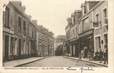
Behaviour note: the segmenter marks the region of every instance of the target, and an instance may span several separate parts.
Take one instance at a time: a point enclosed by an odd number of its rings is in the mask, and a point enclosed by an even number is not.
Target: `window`
[[[7,60],[8,58],[9,52],[8,54],[9,50],[9,36],[5,35],[5,42],[4,40],[5,44],[5,58],[3,59]]]
[[[10,47],[10,55],[14,55],[14,47],[15,43],[14,42],[14,38],[12,36],[11,39],[10,44],[11,42]]]
[[[6,7],[5,16],[4,20],[5,18],[5,25],[4,26],[8,28],[10,27],[9,24],[10,11],[8,7]]]
[[[101,41],[100,37],[96,37],[96,49],[100,49],[101,47],[101,46],[100,39]]]
[[[107,13],[107,9],[105,9],[103,10],[104,18],[104,23],[107,24],[108,24]]]
[[[99,23],[99,14],[97,14],[96,17],[96,22]]]
[[[6,23],[5,20],[6,22],[5,17],[5,11],[3,11],[3,25],[5,28]]]
[[[34,38],[34,30],[32,26],[32,31],[31,35],[32,33],[32,38]]]
[[[23,30],[25,36],[26,34],[26,23],[27,22],[23,21]]]
[[[85,11],[87,10],[85,5],[84,7],[84,14],[88,13]]]
[[[29,24],[27,24],[27,33],[29,36]]]
[[[105,45],[108,47],[108,37],[106,33],[104,36]]]
[[[19,39],[18,44],[18,49],[17,53],[18,51],[18,56],[22,55],[21,54],[21,47],[22,43],[21,45],[21,39]]]
[[[75,35],[75,30],[73,28],[73,38]]]
[[[99,14],[96,14],[96,18],[95,16],[96,20],[93,24],[94,27],[98,27],[99,25]]]
[[[18,31],[21,32],[21,19],[22,18],[18,17]]]
[[[104,9],[104,17],[107,17],[107,9]]]

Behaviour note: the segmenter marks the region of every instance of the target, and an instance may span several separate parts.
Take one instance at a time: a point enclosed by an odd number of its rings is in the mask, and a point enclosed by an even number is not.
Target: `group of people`
[[[83,50],[81,50],[80,54],[80,58],[79,56],[80,60],[82,58],[88,58],[89,60],[93,60],[92,59],[100,61],[100,63],[104,62],[104,64],[108,64],[108,50],[106,45],[105,44],[103,52],[102,50],[96,52],[94,57],[93,53],[95,53],[90,49],[89,49],[86,47],[85,46]]]
[[[104,47],[104,51],[101,50],[96,52],[95,54],[95,58],[96,60],[100,60],[100,63],[104,62],[104,64],[108,64],[108,50],[106,46]]]

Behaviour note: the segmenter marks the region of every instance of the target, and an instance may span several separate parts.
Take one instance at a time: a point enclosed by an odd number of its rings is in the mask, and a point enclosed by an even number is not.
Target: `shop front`
[[[79,39],[74,39],[70,41],[70,47],[71,45],[70,49],[71,53],[70,51],[71,56],[75,57],[79,57],[79,49],[80,51],[79,46]]]
[[[80,55],[84,54],[83,55],[82,57],[85,58],[93,58],[94,52],[94,40],[93,35],[94,37],[93,33],[93,29],[89,30],[80,34],[79,35],[80,49]]]
[[[66,41],[65,41],[66,53],[64,54],[69,55],[70,51],[70,41],[68,40]]]

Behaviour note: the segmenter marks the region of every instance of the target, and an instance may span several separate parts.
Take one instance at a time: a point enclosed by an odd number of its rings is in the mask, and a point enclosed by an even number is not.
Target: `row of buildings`
[[[68,23],[65,29],[66,33],[66,39],[67,39],[65,43],[66,47],[67,53],[71,55],[71,56],[80,57],[81,53],[83,53],[83,57],[87,59],[90,54],[92,58],[94,58],[96,53],[101,51],[104,52],[108,49],[108,17],[107,13],[108,9],[108,4],[107,0],[103,0],[105,1],[85,1],[85,2],[81,4],[81,10],[75,10],[67,20]]]
[[[17,59],[30,57],[35,56],[49,56],[53,55],[54,44],[54,40],[53,33],[49,31],[47,31],[49,30],[40,25],[37,25],[37,21],[36,20],[32,20],[30,16],[25,13],[25,8],[20,1],[11,1],[4,7],[3,16],[3,59],[4,61]]]

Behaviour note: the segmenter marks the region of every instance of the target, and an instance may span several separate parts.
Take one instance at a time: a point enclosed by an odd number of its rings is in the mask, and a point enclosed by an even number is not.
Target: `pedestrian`
[[[91,55],[91,60],[93,60],[94,50],[92,48],[90,53]]]
[[[83,52],[83,57],[86,58],[87,58],[88,50],[88,49],[85,45]]]
[[[107,45],[105,45],[104,48],[104,64],[108,64],[108,52]]]
[[[99,55],[100,63],[102,63],[103,59],[103,54],[102,50],[100,50]]]
[[[92,58],[92,52],[89,48],[88,53],[88,57],[90,61]]]
[[[81,59],[84,58],[84,50],[81,50]]]
[[[79,54],[79,59],[81,59],[81,50]]]
[[[98,49],[95,53],[95,57],[94,58],[95,60],[99,60],[99,54]]]

